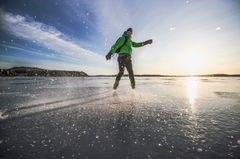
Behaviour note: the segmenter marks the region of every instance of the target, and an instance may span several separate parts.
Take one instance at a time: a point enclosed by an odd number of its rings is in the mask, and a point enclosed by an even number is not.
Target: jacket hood
[[[127,30],[126,32],[125,30],[122,36],[129,36],[127,34]]]
[[[130,38],[132,37],[128,37],[127,31],[123,31],[125,32],[121,35],[129,38]]]

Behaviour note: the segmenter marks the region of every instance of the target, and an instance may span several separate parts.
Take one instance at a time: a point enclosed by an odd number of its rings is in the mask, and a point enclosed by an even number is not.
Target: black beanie
[[[133,32],[133,29],[132,28],[128,28],[127,31]]]

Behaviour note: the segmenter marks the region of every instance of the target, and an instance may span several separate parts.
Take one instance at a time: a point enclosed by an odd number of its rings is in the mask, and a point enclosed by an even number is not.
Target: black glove
[[[107,60],[111,59],[112,53],[110,51],[106,56],[106,60]]]
[[[150,39],[146,41],[145,40],[144,45],[151,44],[153,42],[152,39]]]

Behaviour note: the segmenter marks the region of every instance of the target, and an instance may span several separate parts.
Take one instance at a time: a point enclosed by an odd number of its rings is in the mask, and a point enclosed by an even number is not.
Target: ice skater
[[[106,54],[106,59],[108,60],[112,58],[110,57],[116,53],[118,53],[118,58],[119,72],[117,76],[116,77],[115,82],[113,86],[113,89],[116,90],[119,84],[119,82],[121,78],[124,73],[124,68],[126,67],[129,74],[129,77],[131,84],[132,89],[135,89],[135,84],[134,73],[132,67],[132,62],[131,57],[132,51],[132,47],[141,47],[152,43],[152,39],[142,42],[137,43],[133,41],[132,40],[133,29],[132,28],[128,28],[123,34],[116,42],[111,48],[111,49],[107,55]]]

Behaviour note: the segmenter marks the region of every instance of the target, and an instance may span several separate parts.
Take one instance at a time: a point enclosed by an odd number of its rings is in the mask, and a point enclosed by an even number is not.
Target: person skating
[[[106,54],[106,59],[109,60],[110,60],[112,56],[116,53],[118,53],[118,58],[119,72],[117,76],[116,77],[113,87],[114,90],[117,89],[120,80],[124,73],[124,68],[126,67],[129,74],[129,76],[131,84],[132,89],[135,89],[135,84],[134,73],[132,67],[132,62],[131,57],[132,51],[132,47],[141,47],[152,43],[152,39],[142,42],[137,43],[133,41],[132,40],[133,29],[132,28],[128,28],[124,33],[116,42],[111,48],[111,49],[107,55]]]

